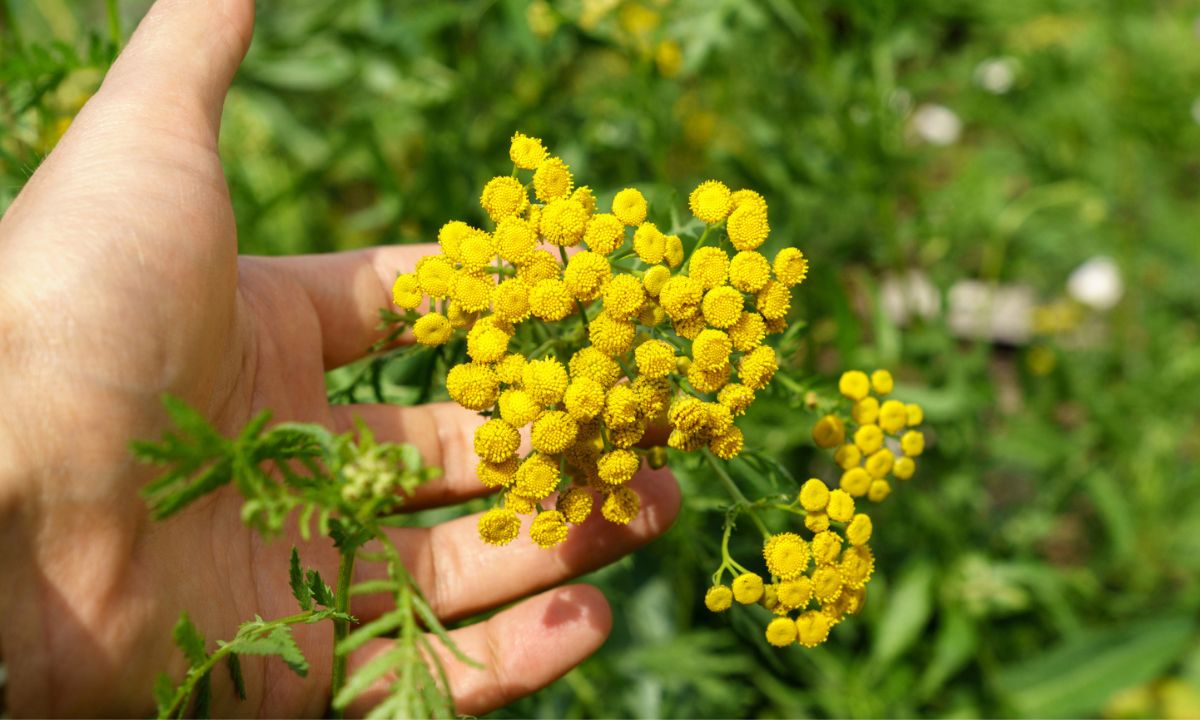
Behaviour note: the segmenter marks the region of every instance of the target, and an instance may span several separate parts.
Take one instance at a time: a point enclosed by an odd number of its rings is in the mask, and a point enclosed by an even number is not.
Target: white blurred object
[[[941,146],[951,145],[958,141],[962,130],[962,123],[958,116],[951,110],[945,106],[934,104],[922,104],[916,110],[912,118],[912,126],[918,136],[930,144]]]
[[[894,325],[904,327],[915,317],[927,320],[937,317],[941,311],[941,298],[937,289],[923,272],[916,270],[909,270],[902,275],[890,274],[884,277],[881,285],[880,298],[885,312]]]
[[[951,287],[948,296],[949,313],[948,322],[951,331],[958,337],[987,340],[1015,345],[1026,344],[1032,335],[1032,319],[1035,302],[1034,292],[1028,286],[1006,285],[997,285],[974,280],[961,280]]]
[[[975,68],[974,75],[976,83],[988,92],[998,95],[1006,94],[1013,86],[1016,76],[1017,62],[1014,58],[1000,57],[984,60]]]
[[[1070,296],[1079,302],[1099,311],[1108,311],[1122,299],[1124,287],[1119,267],[1112,258],[1105,256],[1097,256],[1088,260],[1073,271],[1067,280],[1067,289]]]
[[[1195,123],[1200,124],[1200,98],[1196,98],[1193,102],[1191,106],[1191,116]]]

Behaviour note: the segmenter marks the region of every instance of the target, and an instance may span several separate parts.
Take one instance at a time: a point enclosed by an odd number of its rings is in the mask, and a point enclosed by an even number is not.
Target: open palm
[[[409,269],[426,248],[396,247],[336,255],[270,259],[237,257],[236,227],[215,143],[224,94],[251,38],[253,0],[159,0],[97,93],[0,222],[0,588],[0,645],[9,669],[9,705],[18,715],[147,713],[154,674],[166,668],[181,673],[184,661],[170,642],[170,628],[184,609],[210,638],[229,637],[241,620],[295,613],[284,570],[292,544],[328,577],[336,573],[337,553],[325,542],[303,543],[297,536],[264,542],[240,523],[237,494],[218,492],[163,523],[151,523],[137,492],[153,472],[131,462],[129,440],[158,437],[168,425],[159,398],[165,391],[186,399],[226,433],[233,433],[258,411],[270,407],[278,420],[317,422],[342,431],[359,415],[385,440],[412,442],[445,476],[412,499],[413,508],[454,503],[479,493],[470,438],[479,418],[448,403],[409,408],[328,405],[322,373],[358,358],[379,337],[375,323],[397,269]],[[678,506],[678,487],[660,471],[636,479],[645,509],[629,528],[598,522],[551,552],[523,542],[497,549],[475,542],[473,518],[396,533],[411,569],[439,615],[451,620],[514,600],[617,558],[668,526]],[[582,660],[604,640],[611,620],[605,600],[589,586],[570,586],[541,594],[454,635],[466,653],[487,665],[481,671],[447,660],[457,711],[481,713],[548,683]],[[328,707],[331,629],[321,625],[297,628],[297,638],[314,667],[307,679],[297,678],[278,660],[245,660],[248,700],[239,702],[217,676],[215,714],[315,715]],[[351,610],[363,620],[390,609],[362,602]]]

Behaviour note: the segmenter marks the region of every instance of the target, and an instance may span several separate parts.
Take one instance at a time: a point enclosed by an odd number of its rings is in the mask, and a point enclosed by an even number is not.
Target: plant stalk
[[[350,587],[352,580],[357,547],[352,547],[342,554],[338,573],[337,586],[335,594],[335,608],[339,613],[348,614],[350,598]],[[346,674],[347,656],[337,653],[336,649],[339,643],[349,635],[349,622],[342,619],[334,619],[334,652],[332,660],[331,689],[331,696],[336,697],[346,681]],[[342,717],[341,711],[334,708],[335,717]]]

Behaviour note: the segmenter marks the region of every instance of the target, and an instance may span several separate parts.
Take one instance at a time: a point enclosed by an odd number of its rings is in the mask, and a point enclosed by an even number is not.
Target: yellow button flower
[[[814,560],[818,565],[828,565],[836,563],[840,554],[843,542],[841,537],[834,532],[826,530],[815,535],[811,543],[811,549]]]
[[[730,261],[725,251],[717,247],[707,246],[696,249],[689,262],[688,275],[695,279],[706,290],[723,285],[728,277],[730,266]]]
[[[590,346],[583,348],[574,354],[569,362],[571,377],[585,377],[596,381],[606,388],[612,387],[621,376],[621,369],[618,363],[609,356]]]
[[[892,472],[895,477],[902,480],[908,480],[915,474],[916,466],[912,458],[905,456],[897,458],[894,462]]]
[[[872,478],[868,471],[861,467],[856,466],[849,469],[842,476],[839,483],[840,487],[853,497],[860,497],[866,494],[869,488]]]
[[[448,342],[453,332],[450,321],[443,315],[431,312],[419,318],[413,325],[413,334],[418,343],[427,346],[438,346]]]
[[[638,257],[646,264],[653,265],[660,263],[664,258],[666,251],[666,238],[654,223],[646,222],[639,225],[633,236],[633,248]]]
[[[828,637],[831,627],[830,619],[822,613],[814,611],[808,611],[799,616],[795,621],[798,642],[805,647],[813,648],[823,643]]]
[[[491,276],[483,275],[477,275],[462,271],[455,273],[451,287],[451,297],[459,304],[463,311],[470,313],[480,312],[487,309],[491,302],[491,295],[495,287]]]
[[[896,400],[888,400],[881,405],[879,416],[879,425],[886,433],[897,433],[907,425],[907,411],[904,404]]]
[[[530,316],[530,303],[529,298],[531,289],[529,285],[522,280],[514,277],[505,280],[499,284],[493,292],[493,311],[496,317],[510,323],[519,323]]]
[[[855,515],[849,524],[846,529],[846,536],[848,541],[854,546],[860,546],[866,544],[870,539],[873,528],[872,522],[869,516],[860,513]]]
[[[846,586],[850,588],[862,588],[871,577],[874,567],[874,558],[869,546],[865,545],[855,546],[847,549],[843,556],[840,568]]]
[[[844,372],[840,377],[838,386],[840,394],[852,400],[859,401],[866,397],[870,391],[870,382],[867,376],[864,372],[856,370]]]
[[[862,460],[862,452],[854,444],[844,444],[838,447],[834,457],[836,463],[844,470],[848,470],[858,466]]]
[[[565,269],[563,280],[570,294],[577,299],[585,302],[593,300],[598,297],[612,278],[611,266],[606,258],[598,253],[585,251],[577,253],[569,259]]]
[[[622,486],[616,488],[609,493],[602,504],[601,511],[603,517],[610,522],[619,525],[627,525],[636,518],[640,510],[640,500],[637,494],[630,488]]]
[[[511,139],[509,154],[511,161],[519,168],[529,170],[536,169],[541,162],[545,159],[548,153],[541,139],[516,132]]]
[[[607,394],[603,414],[604,422],[611,428],[626,427],[635,423],[639,418],[639,410],[636,395],[629,385],[617,385],[609,390]]]
[[[889,496],[891,491],[891,486],[886,480],[878,479],[872,482],[868,490],[867,497],[873,502],[881,502]]]
[[[558,454],[563,452],[575,442],[578,429],[576,421],[567,412],[556,410],[543,413],[533,423],[531,434],[531,446],[538,452],[546,454]]]
[[[776,647],[785,647],[794,644],[797,638],[797,629],[795,623],[787,617],[779,617],[772,620],[768,625],[765,632],[765,637],[770,644]]]
[[[712,369],[727,364],[733,349],[731,341],[725,332],[713,329],[705,329],[697,336],[692,345],[693,363],[703,369]]]
[[[566,521],[574,525],[582,524],[590,516],[593,506],[593,496],[587,489],[580,487],[573,487],[559,495],[555,508],[563,514]]]
[[[618,449],[602,454],[596,463],[600,479],[607,487],[614,487],[625,484],[635,475],[640,465],[640,459],[637,454],[630,450],[624,449]]]
[[[871,374],[871,384],[876,394],[885,395],[891,393],[894,387],[894,381],[892,376],[888,370],[884,369],[878,369]]]
[[[467,333],[467,352],[473,361],[484,363],[493,363],[502,359],[506,353],[510,335],[492,324],[478,323]]]
[[[557,279],[547,279],[537,282],[532,288],[529,295],[530,310],[533,316],[546,321],[553,322],[562,320],[575,310],[575,304],[565,282]]]
[[[879,401],[874,397],[868,396],[854,403],[851,412],[853,418],[855,422],[861,425],[866,424],[873,424],[878,422],[880,406]]]
[[[808,577],[802,576],[791,580],[784,581],[778,584],[776,592],[777,601],[788,610],[803,609],[812,599],[812,583]]]
[[[531,454],[522,461],[516,473],[515,480],[511,492],[522,497],[532,500],[541,500],[549,496],[556,489],[560,479],[558,462],[551,458],[537,454]]]
[[[613,214],[597,214],[592,217],[587,226],[584,236],[584,241],[589,249],[593,252],[604,255],[611,253],[623,245],[625,238],[625,229],[621,220]]]
[[[498,463],[514,457],[520,443],[520,435],[516,429],[501,419],[491,419],[476,429],[474,437],[474,449],[477,456],[481,459],[493,463]]]
[[[861,426],[855,431],[854,438],[854,443],[865,455],[869,455],[879,450],[882,446],[884,436],[879,426],[871,424]]]
[[[837,599],[843,588],[843,578],[838,566],[822,565],[814,570],[812,577],[814,595],[821,603],[830,603]]]
[[[581,422],[593,419],[602,411],[605,403],[605,389],[599,382],[587,377],[576,377],[570,383],[564,395],[564,404],[568,412],[576,420]]]
[[[517,277],[532,287],[542,280],[559,278],[561,267],[559,263],[548,251],[539,249],[530,253],[524,262],[520,263],[517,268]]]
[[[392,293],[393,300],[396,305],[404,309],[413,310],[420,306],[423,298],[415,273],[400,274],[393,284]]]
[[[725,184],[715,180],[709,180],[702,183],[692,191],[689,197],[689,207],[694,216],[707,224],[719,223],[727,217],[731,209],[731,192]]]
[[[516,385],[521,383],[526,360],[522,355],[512,352],[495,365],[494,369],[500,382],[510,385]]]
[[[501,220],[497,225],[493,238],[494,243],[497,254],[504,260],[518,266],[528,260],[530,255],[537,249],[537,228],[527,220],[514,216],[509,216]]]
[[[476,229],[461,221],[451,221],[441,227],[438,234],[438,242],[444,255],[452,261],[461,261],[461,242]]]
[[[589,325],[589,338],[594,348],[608,355],[615,357],[629,351],[635,336],[635,328],[632,323],[612,317],[606,310],[592,320]]]
[[[699,310],[704,291],[700,283],[690,277],[678,275],[669,279],[662,287],[659,298],[663,308],[669,316],[676,320],[689,318],[695,315]]]
[[[735,578],[732,584],[733,597],[737,602],[747,605],[757,603],[764,594],[764,584],[762,578],[757,573],[747,572]]]
[[[543,548],[549,548],[559,545],[566,539],[568,531],[564,515],[556,510],[549,510],[538,513],[531,524],[530,531],[530,537],[534,543]]]
[[[901,448],[906,456],[913,457],[919,456],[923,453],[925,445],[924,436],[920,431],[915,431],[911,430],[904,433],[900,440]]]
[[[766,320],[781,320],[785,318],[790,310],[791,304],[791,296],[789,288],[775,281],[769,281],[756,296],[756,308]]]
[[[568,196],[573,188],[573,179],[568,166],[558,157],[551,157],[539,163],[534,175],[533,182],[535,194],[538,199],[546,203]]]
[[[476,411],[487,409],[495,404],[498,392],[498,379],[494,371],[489,366],[476,363],[464,363],[451,368],[447,375],[446,388],[451,398],[464,407]]]
[[[879,479],[886,477],[893,467],[895,457],[890,449],[882,448],[869,456],[864,465],[866,471],[872,478]]]
[[[718,402],[727,408],[735,416],[741,416],[754,400],[754,390],[744,385],[737,383],[731,383],[721,388],[718,394]]]
[[[708,291],[703,298],[701,307],[705,320],[713,327],[723,329],[729,328],[738,322],[743,316],[744,299],[740,292],[729,286],[720,286]]]
[[[515,456],[498,463],[492,463],[481,459],[476,466],[476,473],[481,482],[485,487],[492,488],[509,487],[515,480],[515,474],[519,463]]]
[[[727,611],[732,605],[733,595],[731,589],[727,586],[718,584],[711,587],[706,591],[704,600],[706,608],[712,612],[718,613]]]
[[[726,226],[726,230],[730,240],[736,249],[744,251],[754,250],[764,242],[769,233],[769,225],[765,206],[761,208],[748,204],[738,206],[729,216]]]
[[[633,188],[627,188],[618,192],[613,199],[612,208],[612,214],[627,226],[636,227],[645,221],[647,210],[647,202],[641,192]]]
[[[615,319],[628,321],[637,315],[645,299],[645,294],[640,282],[634,276],[621,274],[613,278],[605,287],[603,299],[605,313]]]
[[[764,256],[759,253],[751,251],[744,251],[736,254],[730,262],[729,271],[729,282],[735,289],[748,293],[757,293],[766,287],[770,281],[770,265]]]
[[[493,221],[499,222],[502,218],[524,212],[528,204],[528,197],[524,188],[519,180],[510,176],[500,176],[492,179],[484,187],[480,200],[482,207]]]
[[[713,393],[719,391],[727,384],[732,368],[730,362],[725,362],[713,368],[706,368],[697,363],[692,363],[689,367],[686,375],[689,383],[697,391],[703,393]]]
[[[737,321],[727,330],[736,351],[745,353],[755,349],[761,345],[766,335],[766,326],[762,316],[755,312],[743,311]]]
[[[421,291],[433,298],[445,298],[450,294],[451,284],[455,275],[455,270],[450,260],[443,256],[436,255],[423,257],[417,264],[415,272]]]
[[[739,380],[745,385],[756,390],[763,389],[771,379],[778,367],[778,362],[773,348],[763,345],[744,355],[739,363],[738,370]]]
[[[506,545],[516,538],[520,529],[520,521],[517,515],[513,510],[504,508],[494,508],[480,515],[478,523],[478,530],[480,537],[484,542],[495,545]]]
[[[589,217],[582,204],[575,200],[566,198],[549,201],[543,209],[539,223],[540,232],[547,241],[557,246],[570,247],[580,243],[584,236]]]
[[[776,278],[786,286],[792,287],[803,282],[807,276],[808,268],[808,261],[799,249],[792,247],[787,247],[778,252],[773,263],[773,268]]]
[[[830,492],[826,484],[819,479],[813,478],[805,482],[802,486],[799,495],[799,500],[802,507],[809,512],[816,512],[823,511],[828,504]]]
[[[635,360],[639,373],[643,376],[651,378],[665,378],[675,369],[676,361],[675,350],[673,346],[663,340],[648,340],[637,347],[635,351]]]
[[[594,193],[589,186],[582,186],[575,189],[570,195],[571,199],[575,200],[581,204],[589,216],[593,215],[597,207],[597,201]]]
[[[827,506],[826,511],[831,520],[838,522],[849,522],[853,516],[855,511],[855,504],[852,496],[843,490],[839,489],[831,491],[829,502]]]
[[[554,405],[561,401],[568,384],[568,378],[566,370],[560,362],[550,357],[528,361],[523,372],[523,383],[524,389],[532,397],[534,401],[543,406],[549,406]]]
[[[808,565],[810,551],[807,543],[798,535],[788,532],[771,535],[764,543],[763,555],[769,572],[773,575],[785,580],[796,578],[803,574]]]
[[[643,276],[643,286],[647,294],[651,297],[658,298],[662,288],[667,281],[671,278],[671,273],[668,267],[657,265],[648,269]]]
[[[679,267],[683,261],[684,255],[684,250],[681,238],[676,235],[667,235],[665,241],[665,247],[664,258],[670,268],[674,269]]]
[[[828,514],[824,512],[818,512],[814,513],[810,512],[805,517],[805,527],[810,531],[814,533],[822,532],[828,529],[830,525]]]
[[[914,403],[906,404],[907,424],[910,428],[911,427],[921,424],[923,421],[923,410],[920,405]]]
[[[742,431],[734,425],[724,432],[710,441],[709,446],[714,455],[724,460],[729,460],[738,455],[744,448],[744,437]]]
[[[814,425],[812,433],[815,444],[819,447],[829,449],[837,446],[845,441],[845,425],[841,419],[833,415],[825,415]]]

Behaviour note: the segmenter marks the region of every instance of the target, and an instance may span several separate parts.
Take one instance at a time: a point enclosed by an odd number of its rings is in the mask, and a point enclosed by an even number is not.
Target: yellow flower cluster
[[[807,538],[791,531],[767,535],[763,548],[763,557],[769,581],[737,564],[728,555],[728,538],[723,546],[725,559],[705,597],[705,604],[713,613],[728,610],[734,602],[760,605],[776,615],[765,627],[766,640],[779,648],[797,643],[812,648],[826,641],[831,629],[848,616],[857,614],[865,603],[867,585],[874,571],[874,558],[869,545],[874,528],[871,518],[856,507],[856,497],[881,502],[890,493],[889,474],[902,479],[911,478],[916,468],[912,460],[924,450],[924,435],[912,428],[924,421],[920,405],[878,399],[893,392],[893,377],[885,370],[877,370],[869,376],[859,371],[845,372],[839,382],[839,392],[853,402],[848,421],[831,414],[820,419],[814,429],[814,440],[823,448],[836,449],[836,460],[844,471],[838,488],[832,489],[819,478],[805,481],[792,503],[779,508],[802,517]],[[727,568],[738,573],[729,587],[720,582]]]
[[[920,405],[885,398],[892,393],[894,382],[888,370],[877,370],[869,376],[863,371],[853,370],[844,373],[839,380],[838,391],[852,403],[847,418],[832,414],[822,417],[813,427],[813,439],[819,447],[835,450],[835,461],[843,471],[839,486],[853,497],[866,497],[875,503],[883,500],[892,492],[888,476],[903,480],[911,479],[916,471],[916,459],[925,450],[924,434],[915,428],[923,422],[924,414]]]
[[[394,283],[393,300],[411,314],[426,309],[410,326],[417,343],[436,347],[464,337],[467,360],[450,368],[445,387],[454,401],[489,417],[474,436],[479,478],[486,486],[503,490],[500,506],[482,515],[478,529],[484,541],[502,545],[520,535],[520,515],[534,515],[528,535],[546,548],[564,541],[569,526],[583,523],[597,506],[606,521],[626,525],[639,514],[639,496],[628,486],[646,452],[638,448],[650,426],[664,427],[670,447],[685,451],[707,449],[726,461],[742,452],[745,439],[735,422],[778,370],[778,358],[765,339],[786,329],[792,289],[807,277],[808,261],[797,248],[785,248],[770,259],[757,251],[769,234],[767,203],[753,190],[733,191],[715,179],[704,182],[690,194],[689,207],[704,229],[688,253],[681,235],[663,231],[651,220],[646,196],[633,187],[617,192],[604,213],[590,187],[577,185],[568,164],[548,152],[541,140],[516,133],[510,146],[513,174],[492,178],[484,187],[479,200],[493,226],[490,231],[451,221],[439,231],[440,254],[426,257]],[[522,434],[527,432],[531,453],[519,456]]]

